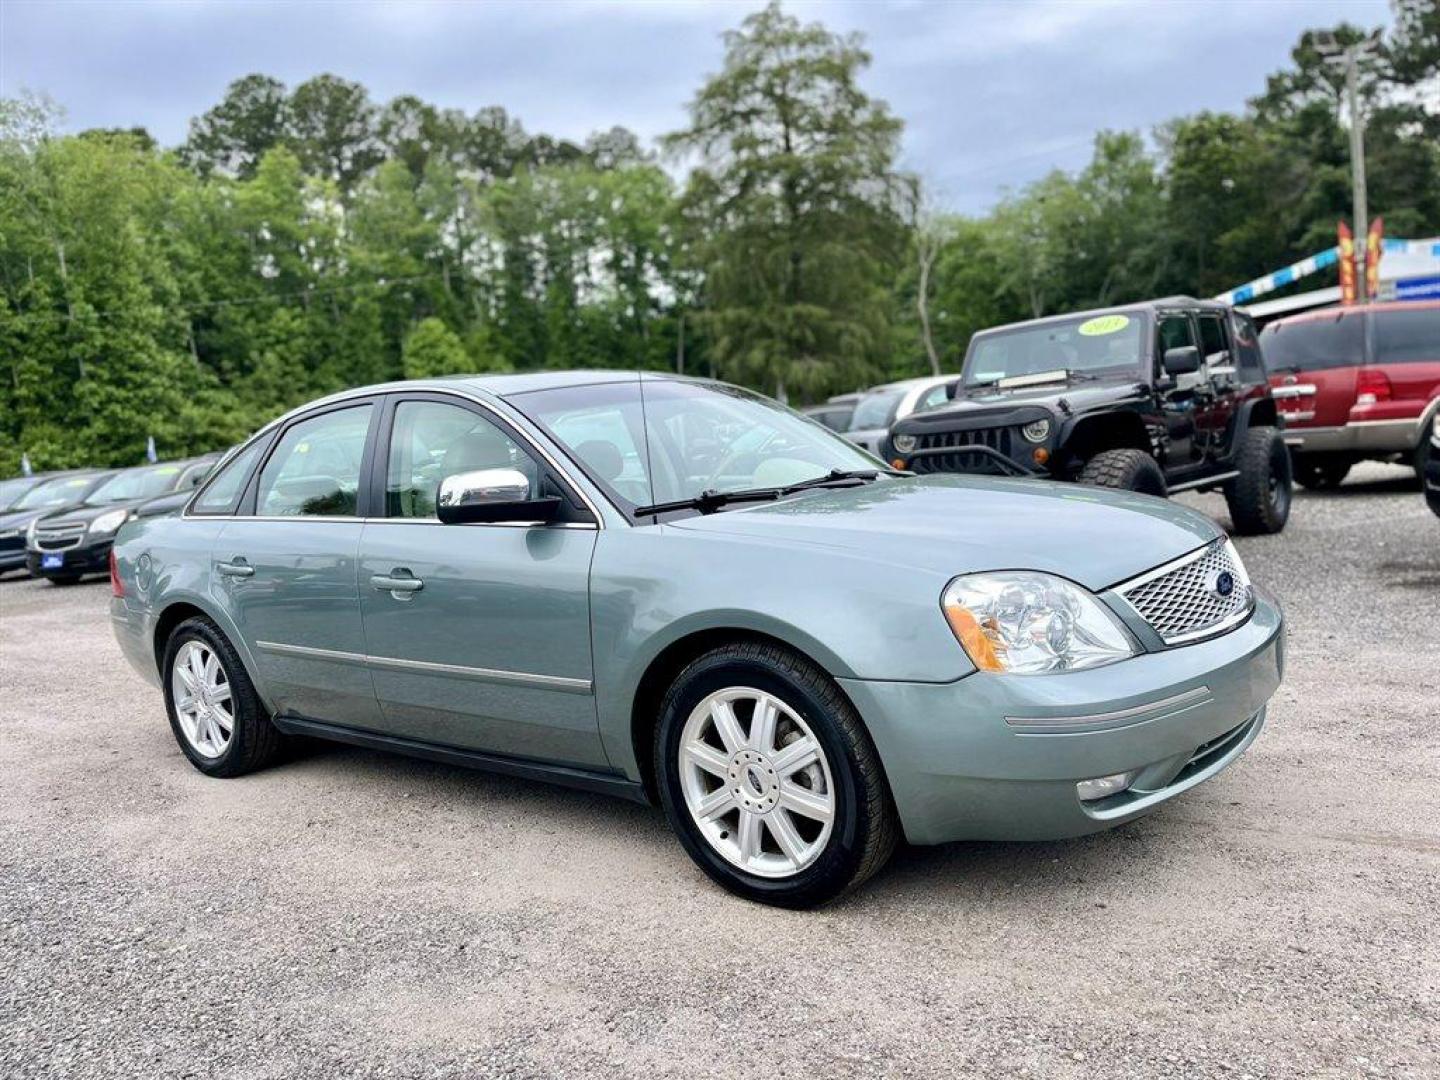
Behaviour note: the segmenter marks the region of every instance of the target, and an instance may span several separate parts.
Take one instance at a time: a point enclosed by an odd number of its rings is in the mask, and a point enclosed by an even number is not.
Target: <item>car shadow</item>
[[[1420,479],[1412,473],[1374,480],[1356,481],[1347,481],[1337,488],[1310,490],[1296,487],[1296,495],[1303,493],[1306,499],[1340,499],[1374,495],[1395,494],[1416,495],[1421,489]]]

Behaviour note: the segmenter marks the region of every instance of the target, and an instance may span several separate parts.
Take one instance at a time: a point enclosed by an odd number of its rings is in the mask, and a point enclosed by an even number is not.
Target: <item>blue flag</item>
[[[155,443],[153,435],[148,437],[147,441],[146,458],[149,463],[156,463],[158,459]]]

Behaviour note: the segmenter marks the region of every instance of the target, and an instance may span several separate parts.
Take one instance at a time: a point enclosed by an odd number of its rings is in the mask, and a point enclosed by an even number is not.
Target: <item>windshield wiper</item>
[[[788,495],[817,488],[854,486],[874,480],[882,472],[888,475],[901,476],[912,475],[903,471],[887,469],[843,470],[837,468],[824,475],[788,485],[762,488],[740,489],[732,491],[705,490],[695,497],[638,507],[634,514],[641,517],[687,509],[694,509],[706,514],[714,512],[731,503],[773,501]]]

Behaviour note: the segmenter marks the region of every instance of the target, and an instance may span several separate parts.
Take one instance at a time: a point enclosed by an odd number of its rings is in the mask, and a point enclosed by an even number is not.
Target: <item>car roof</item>
[[[1351,316],[1358,316],[1368,312],[1382,312],[1412,310],[1440,310],[1440,299],[1411,301],[1383,301],[1352,305],[1330,305],[1271,320],[1266,329],[1326,319],[1336,320]]]
[[[1150,313],[1178,308],[1210,310],[1224,312],[1231,310],[1231,306],[1220,301],[1206,300],[1180,295],[1103,308],[1074,311],[1004,324],[975,332],[975,337],[1011,330],[1023,326],[1040,326],[1082,318],[1092,318],[1106,315]]]
[[[946,375],[916,377],[879,384],[857,394],[857,398],[871,393],[913,389],[928,384],[943,383],[959,378],[954,374]]]

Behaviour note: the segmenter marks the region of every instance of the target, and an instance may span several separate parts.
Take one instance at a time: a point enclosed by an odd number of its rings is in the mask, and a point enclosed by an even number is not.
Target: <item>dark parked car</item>
[[[9,512],[21,498],[32,489],[55,474],[51,473],[42,473],[29,476],[21,476],[0,480],[0,513]]]
[[[218,453],[198,458],[131,468],[116,473],[89,493],[82,504],[40,517],[31,526],[26,539],[26,559],[30,572],[59,584],[72,584],[86,574],[108,572],[108,555],[120,526],[138,515],[138,508],[158,496],[175,493],[191,494],[219,459]]]
[[[1273,392],[1285,421],[1285,439],[1294,454],[1295,477],[1302,485],[1316,489],[1338,486],[1355,463],[1364,459],[1413,463],[1418,473],[1432,418],[1440,411],[1440,301],[1412,301],[1323,309],[1271,322],[1261,336]]]
[[[1279,428],[1254,325],[1248,316],[1219,303],[1176,297],[1128,306],[1023,322],[980,332],[972,338],[952,402],[895,423],[883,453],[895,467],[923,473],[960,472],[1024,476],[1079,482],[1155,495],[1194,489],[1223,490],[1237,533],[1274,533],[1284,528],[1291,501],[1291,464]]]
[[[114,475],[114,470],[73,470],[53,474],[24,494],[8,512],[0,513],[0,574],[25,567],[27,531],[34,521],[55,511],[80,504],[95,488]]]
[[[857,403],[861,395],[856,393],[833,396],[823,403],[805,407],[799,411],[833,431],[842,433],[848,430]]]

